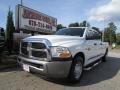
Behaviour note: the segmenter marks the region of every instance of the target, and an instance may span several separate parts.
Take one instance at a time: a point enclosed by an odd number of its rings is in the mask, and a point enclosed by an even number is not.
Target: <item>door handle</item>
[[[103,45],[101,42],[100,45]]]

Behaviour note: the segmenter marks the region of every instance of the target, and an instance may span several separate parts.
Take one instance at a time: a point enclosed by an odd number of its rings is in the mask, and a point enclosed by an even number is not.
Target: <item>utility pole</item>
[[[105,31],[105,17],[103,17],[104,28],[103,29],[102,36],[102,40],[104,43]]]
[[[109,26],[110,28],[109,27],[110,32],[109,36],[110,44],[110,48],[112,45],[112,31],[111,26]],[[111,23],[111,20],[109,18],[109,23]]]
[[[24,31],[20,30],[20,35],[21,39],[23,36],[23,32]],[[23,0],[21,0],[21,7],[23,4]],[[18,13],[18,15],[19,15],[19,14]],[[19,25],[19,24],[18,23],[18,25]]]
[[[86,20],[86,27],[88,27],[87,22]]]
[[[110,46],[112,46],[112,31],[110,27]]]

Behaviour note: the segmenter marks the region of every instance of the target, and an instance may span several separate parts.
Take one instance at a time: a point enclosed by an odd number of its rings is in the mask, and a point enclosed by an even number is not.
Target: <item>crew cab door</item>
[[[101,33],[97,31],[95,31],[94,34],[96,40],[97,46],[97,50],[98,50],[97,54],[99,58],[104,55],[105,50],[104,52],[104,46],[102,40],[102,33]]]
[[[85,42],[86,46],[86,50],[87,56],[86,60],[87,58],[86,64],[88,64],[95,61],[99,56],[100,54],[100,40],[96,39],[98,38],[97,34],[98,35],[96,31],[96,30],[91,29],[87,31],[86,36],[86,44]]]

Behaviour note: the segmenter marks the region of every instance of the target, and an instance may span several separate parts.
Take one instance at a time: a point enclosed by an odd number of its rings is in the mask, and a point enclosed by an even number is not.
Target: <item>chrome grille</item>
[[[35,49],[46,49],[46,48],[45,44],[41,43],[37,43],[33,42],[31,47]]]
[[[40,42],[22,42],[21,45],[21,54],[29,58],[37,59],[42,60],[47,60],[49,56],[49,53],[47,48],[45,44]]]
[[[28,53],[27,49],[28,43],[26,42],[22,42],[21,45],[21,53],[24,55],[28,55]]]
[[[36,42],[32,42],[31,45],[31,49],[32,47],[31,53],[32,57],[41,58],[47,58],[47,51],[46,53],[47,50],[46,45],[43,43]]]
[[[29,42],[22,42],[21,45],[23,47],[27,47],[28,43]]]
[[[47,53],[43,51],[38,51],[32,50],[32,56],[39,58],[47,58]]]
[[[21,48],[21,52],[25,55],[29,55],[28,54],[27,48]]]

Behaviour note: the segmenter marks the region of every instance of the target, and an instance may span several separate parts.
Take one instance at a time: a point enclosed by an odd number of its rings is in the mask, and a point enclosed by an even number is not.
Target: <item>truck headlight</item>
[[[69,50],[67,49],[69,48],[63,47],[58,46],[60,47],[55,46],[57,47],[51,47],[52,58],[53,57],[66,58],[72,57],[71,56],[71,54]]]

